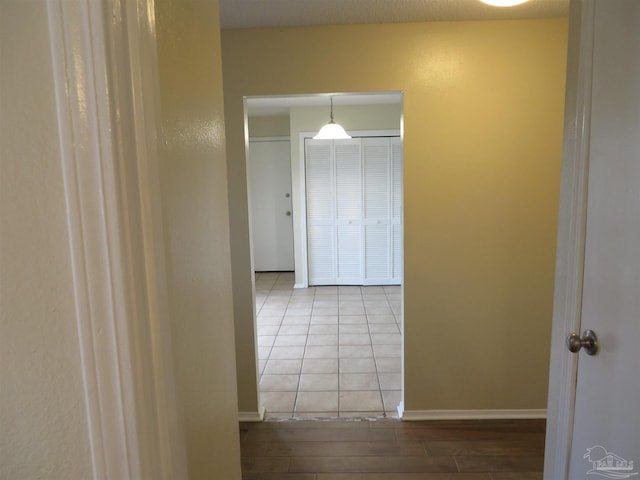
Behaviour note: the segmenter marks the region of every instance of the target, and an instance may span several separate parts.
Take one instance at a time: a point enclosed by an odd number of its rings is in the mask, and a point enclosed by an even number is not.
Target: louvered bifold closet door
[[[403,249],[403,227],[402,223],[403,215],[402,211],[403,189],[403,149],[400,137],[390,138],[391,150],[391,210],[392,235],[391,280],[391,284],[400,284],[402,279]]]
[[[361,143],[359,139],[334,140],[334,149],[336,188],[336,216],[337,274],[336,283],[343,285],[361,285],[363,277],[362,260],[362,176]]]
[[[305,145],[306,208],[307,212],[307,238],[309,281],[309,285],[330,285],[336,283],[337,272],[336,268],[335,221],[335,181],[334,170],[333,145],[331,141],[307,139]]]
[[[364,254],[364,285],[380,285],[390,283],[391,277],[391,190],[390,179],[391,157],[389,138],[362,138],[363,160],[364,210],[364,241],[365,247]]]
[[[345,140],[306,140],[306,185],[309,285],[384,285],[402,283],[402,147],[399,137],[377,137]]]

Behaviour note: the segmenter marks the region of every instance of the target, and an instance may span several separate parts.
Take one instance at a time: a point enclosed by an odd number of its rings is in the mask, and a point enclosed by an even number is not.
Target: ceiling
[[[402,104],[402,93],[398,92],[381,92],[375,93],[325,94],[303,95],[264,96],[260,97],[247,97],[247,112],[249,116],[260,116],[287,115],[289,112],[289,108],[302,107],[315,107],[319,106],[328,108],[330,104],[329,96],[333,96],[333,102],[334,106],[368,105],[385,104]]]
[[[530,0],[524,4],[507,8],[487,6],[478,0],[219,0],[221,25],[223,29],[270,27],[283,27],[323,25],[424,22],[443,21],[486,20],[544,18],[568,16],[569,0]]]

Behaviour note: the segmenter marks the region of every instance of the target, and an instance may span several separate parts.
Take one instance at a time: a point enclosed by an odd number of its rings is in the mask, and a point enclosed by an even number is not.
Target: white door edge
[[[565,345],[565,337],[572,332],[579,332],[580,326],[585,243],[586,222],[589,141],[595,4],[593,0],[572,0],[570,10],[570,22],[565,109],[565,121],[556,266],[548,404],[548,417],[545,449],[544,480],[560,480],[567,479],[572,436],[576,386],[577,356],[569,352]]]
[[[49,31],[53,64],[65,198],[69,231],[76,313],[90,447],[94,479],[187,478],[184,436],[177,413],[170,352],[164,290],[164,259],[160,218],[156,146],[158,78],[156,67],[154,5],[152,0],[132,2],[81,0],[76,1],[52,0],[48,5]]]

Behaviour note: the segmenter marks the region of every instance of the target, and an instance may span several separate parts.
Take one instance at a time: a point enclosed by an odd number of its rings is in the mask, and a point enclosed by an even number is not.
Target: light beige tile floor
[[[401,400],[401,343],[400,286],[335,286],[294,289],[294,274],[288,273],[256,273],[256,301],[259,367],[261,400],[270,418],[315,417],[338,417],[397,416],[397,406]]]

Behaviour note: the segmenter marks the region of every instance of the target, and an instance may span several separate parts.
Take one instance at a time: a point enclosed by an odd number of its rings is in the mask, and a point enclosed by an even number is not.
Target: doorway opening
[[[361,217],[347,220],[351,228],[340,229],[340,220],[331,227],[316,229],[336,239],[333,246],[344,250],[346,240],[350,242],[350,259],[352,264],[355,251],[363,260],[358,268],[360,273],[345,283],[339,278],[319,282],[310,269],[314,253],[309,250],[308,194],[309,174],[306,170],[306,142],[328,119],[329,95],[318,94],[310,96],[250,97],[246,99],[247,165],[252,251],[255,276],[256,321],[260,400],[270,418],[357,417],[397,417],[402,397],[402,276],[401,225],[402,171],[392,179],[392,155],[390,149],[388,163],[364,159],[351,164],[360,184],[346,185],[353,199],[361,198]],[[402,93],[392,92],[371,94],[333,94],[335,117],[356,140],[350,143],[360,145],[369,136],[377,147],[395,137],[401,155]],[[387,221],[366,219],[366,199],[374,196],[357,193],[365,182],[365,170],[375,175],[388,171],[386,194],[377,206],[388,204]],[[398,264],[395,279],[390,276],[366,279],[366,258],[378,258],[374,262],[379,268],[382,257]],[[282,251],[283,228],[274,225],[290,222],[293,233],[293,270],[280,259],[291,257]],[[389,238],[384,255],[376,257],[373,253],[376,239]],[[344,181],[347,171],[340,177],[341,157],[329,168]],[[399,203],[394,210],[400,217],[393,229],[393,194]],[[394,237],[400,246],[395,255],[392,246]],[[269,180],[279,168],[278,180]],[[365,243],[367,234],[370,242],[368,250]],[[330,210],[336,210],[335,197]],[[339,255],[331,253],[338,263]],[[370,202],[369,211],[376,206]]]

